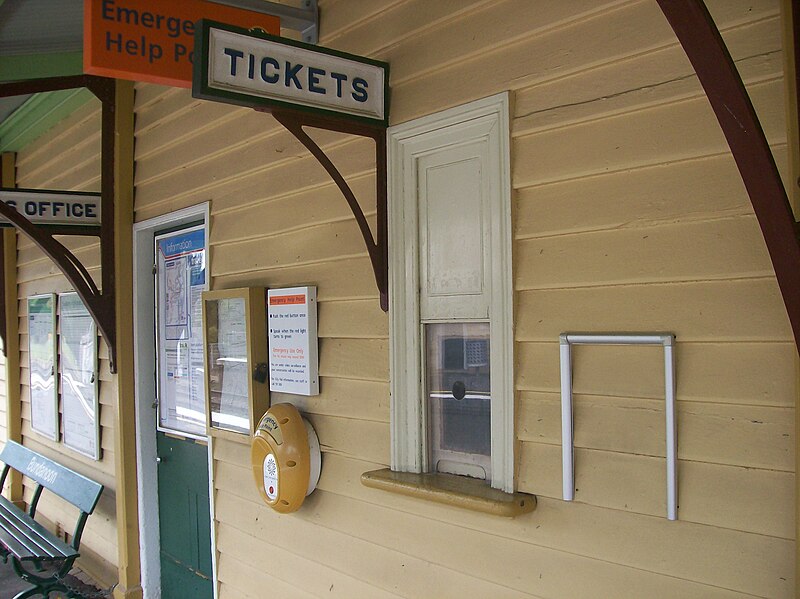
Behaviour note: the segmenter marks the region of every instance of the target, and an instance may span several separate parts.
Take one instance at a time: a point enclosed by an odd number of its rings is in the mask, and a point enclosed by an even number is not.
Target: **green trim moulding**
[[[83,74],[83,62],[82,51],[57,53],[4,56],[0,59],[0,82],[78,75]]]
[[[0,124],[0,152],[15,152],[23,148],[94,97],[92,93],[86,88],[77,88],[36,94],[32,97]]]

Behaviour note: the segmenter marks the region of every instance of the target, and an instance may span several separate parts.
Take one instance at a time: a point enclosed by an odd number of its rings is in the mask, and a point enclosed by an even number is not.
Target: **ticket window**
[[[392,470],[415,473],[446,472],[483,479],[494,488],[514,492],[513,287],[511,273],[511,208],[509,95],[500,94],[388,129],[392,157],[389,178],[393,196],[390,219],[390,296],[391,390]]]
[[[489,342],[489,322],[465,322],[461,323],[438,323],[426,325],[426,381],[428,445],[428,463],[431,471],[463,475],[491,481],[491,408]]]

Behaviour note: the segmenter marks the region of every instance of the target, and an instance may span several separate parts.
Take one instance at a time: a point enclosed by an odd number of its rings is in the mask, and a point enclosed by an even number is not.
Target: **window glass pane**
[[[206,321],[207,331],[209,383],[209,396],[212,427],[248,434],[250,430],[249,405],[249,384],[247,352],[246,304],[244,298],[215,299],[206,300]]]
[[[489,354],[489,323],[438,323],[426,325],[426,376],[429,449],[429,462],[431,471],[449,472],[487,479],[490,475],[491,435],[491,408]]]

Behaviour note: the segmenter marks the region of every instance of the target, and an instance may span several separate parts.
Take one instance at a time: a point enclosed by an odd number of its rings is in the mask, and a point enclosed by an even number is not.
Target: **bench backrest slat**
[[[92,513],[99,499],[103,486],[13,441],[7,441],[0,455],[0,460],[87,513]]]

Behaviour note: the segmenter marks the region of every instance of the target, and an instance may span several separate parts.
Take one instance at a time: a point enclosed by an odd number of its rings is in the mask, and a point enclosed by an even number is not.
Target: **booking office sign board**
[[[306,111],[385,127],[388,123],[388,64],[377,61],[263,33],[201,19],[196,29],[194,70],[192,93],[194,97],[253,107],[279,108]]]
[[[205,232],[203,224],[195,227],[155,236],[156,253],[157,353],[157,388],[159,419],[157,429],[197,438],[206,438],[204,361],[201,294],[207,287]]]
[[[97,335],[96,324],[77,293],[72,292],[59,295],[60,351],[60,381],[63,415],[63,438],[64,444],[74,450],[95,460],[100,460],[99,427],[98,416],[99,410],[97,360]]]
[[[83,226],[101,226],[101,197],[100,193],[0,188],[0,200],[26,217],[29,221],[38,225]],[[5,218],[0,217],[0,226],[9,224]]]
[[[57,341],[56,322],[56,303],[54,294],[44,294],[27,298],[28,350],[30,383],[31,425],[32,429],[50,439],[58,442],[58,391],[55,381]]]

